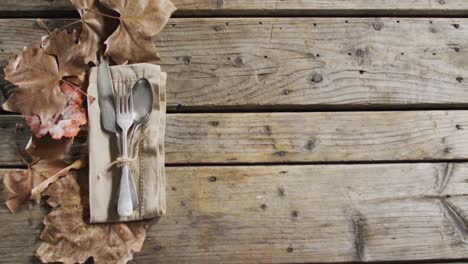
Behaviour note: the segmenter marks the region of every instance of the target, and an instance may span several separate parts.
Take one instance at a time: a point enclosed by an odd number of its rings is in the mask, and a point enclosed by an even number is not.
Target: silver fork
[[[116,121],[121,130],[121,134],[122,158],[129,158],[128,152],[127,139],[128,132],[133,123],[133,96],[130,87],[126,81],[117,81],[116,102]],[[122,174],[120,184],[120,191],[119,193],[117,211],[120,216],[129,216],[133,213],[133,208],[130,189],[130,180],[130,169],[129,165],[124,165],[122,168]]]

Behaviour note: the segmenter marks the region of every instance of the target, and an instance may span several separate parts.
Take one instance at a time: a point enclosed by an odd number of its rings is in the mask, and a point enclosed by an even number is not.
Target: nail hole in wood
[[[219,122],[217,121],[211,121],[210,124],[215,127],[219,125]]]
[[[278,196],[283,197],[285,196],[285,189],[282,187],[278,187],[277,192]]]
[[[291,215],[293,218],[297,218],[299,216],[299,212],[297,210],[293,210],[291,213]]]

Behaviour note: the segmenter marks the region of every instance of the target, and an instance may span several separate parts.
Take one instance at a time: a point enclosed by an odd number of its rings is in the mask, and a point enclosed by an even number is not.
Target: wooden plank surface
[[[143,252],[135,256],[136,263],[285,263],[359,261],[446,259],[459,259],[468,257],[466,216],[467,212],[468,163],[428,163],[423,164],[335,165],[305,166],[203,167],[167,168],[168,190],[168,213],[151,227]],[[39,242],[37,238],[41,225],[43,214],[39,208],[26,209],[16,215],[10,215],[3,205],[0,209],[0,233],[5,237],[0,243],[1,263],[28,263]]]
[[[174,18],[155,40],[163,60],[158,62],[168,74],[168,105],[170,111],[215,110],[302,109],[366,109],[451,108],[468,107],[468,19],[390,18],[222,18],[200,19]],[[37,43],[44,32],[34,20],[0,20],[0,65],[5,65],[9,56],[18,52],[25,46]],[[51,27],[63,25],[67,21],[59,20],[47,20]]]
[[[405,112],[344,112],[298,113],[245,113],[223,114],[171,114],[167,116],[166,145],[166,164],[206,164],[221,163],[228,164],[251,163],[340,162],[427,160],[453,160],[468,159],[468,115],[468,111],[409,111]],[[0,166],[15,166],[23,164],[19,161],[12,139],[14,123],[21,119],[16,116],[0,116],[0,134],[5,135],[0,138]],[[73,151],[74,156],[86,153],[85,142],[81,139]],[[27,139],[23,136],[19,141],[24,143]]]
[[[216,14],[220,15],[225,14],[235,14],[239,15],[252,14],[259,14],[295,13],[292,11],[302,11],[294,14],[365,14],[369,15],[374,14],[381,14],[383,10],[384,14],[414,14],[433,14],[456,15],[468,10],[468,3],[463,0],[411,0],[413,1],[402,0],[291,0],[286,1],[280,0],[173,0],[173,2],[179,9],[177,13],[193,15]],[[3,0],[0,10],[4,15],[13,15],[6,12],[25,12],[29,11],[38,12],[44,12],[50,15],[52,11],[69,11],[74,9],[68,0]]]

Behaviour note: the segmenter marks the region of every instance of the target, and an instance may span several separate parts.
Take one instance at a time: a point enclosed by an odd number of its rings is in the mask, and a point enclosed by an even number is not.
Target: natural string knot
[[[125,157],[117,157],[115,161],[113,163],[115,162],[116,166],[120,168],[126,165],[130,165],[135,161],[136,161],[138,157],[136,153],[133,158]]]
[[[113,161],[104,166],[100,171],[97,176],[98,180],[101,178],[102,175],[115,165],[120,168],[127,165],[131,165],[136,161],[138,160],[139,156],[139,152],[140,144],[144,139],[148,132],[148,128],[144,128],[140,135],[135,143],[135,150],[130,152],[133,153],[133,157],[118,157]]]

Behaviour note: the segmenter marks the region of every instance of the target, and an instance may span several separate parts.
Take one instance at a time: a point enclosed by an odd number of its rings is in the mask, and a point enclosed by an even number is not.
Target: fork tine
[[[123,88],[122,95],[124,108],[124,112],[126,115],[127,111],[127,103],[128,105],[127,96],[127,81],[126,79],[123,83]]]
[[[133,116],[133,109],[134,105],[133,96],[133,90],[132,92],[133,86],[132,88],[131,83],[128,84],[130,84],[129,87],[130,104],[130,106],[129,104],[130,112]]]
[[[120,100],[119,87],[119,83],[118,80],[115,86],[116,88],[115,94],[116,94],[115,98],[115,102],[116,106],[115,105],[116,113],[119,113],[120,109]]]
[[[122,96],[122,81],[119,81],[119,92],[120,108],[120,114],[124,113],[123,112],[123,110],[125,106],[123,103]]]
[[[128,80],[125,80],[124,87],[124,95],[123,99],[124,97],[125,113],[127,114],[129,113],[128,100],[129,99],[128,96]]]
[[[123,110],[125,106],[123,103],[122,96],[122,81],[119,81],[119,94],[120,106],[119,113],[122,114],[123,114],[124,111]]]

